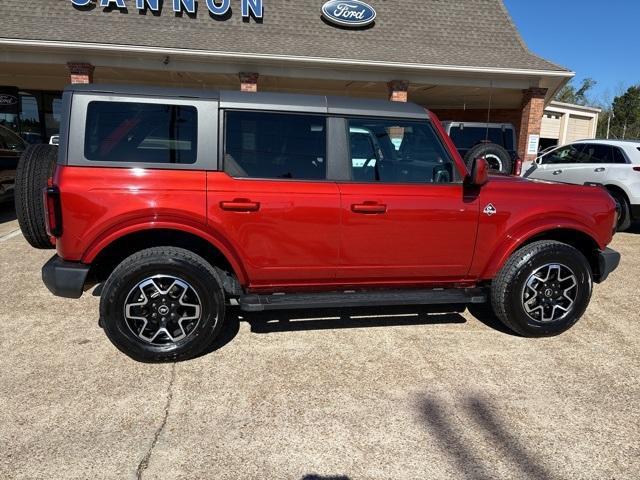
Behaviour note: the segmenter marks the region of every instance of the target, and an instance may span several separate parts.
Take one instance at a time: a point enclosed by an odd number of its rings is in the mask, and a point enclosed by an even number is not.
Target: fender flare
[[[537,220],[520,225],[507,233],[502,241],[495,250],[489,261],[482,270],[479,278],[484,279],[490,279],[494,277],[514,252],[532,239],[545,233],[550,233],[558,230],[575,231],[587,236],[597,245],[602,248],[597,240],[597,234],[591,229],[582,223],[572,219],[557,217],[551,219]]]
[[[112,228],[101,233],[91,242],[83,254],[81,259],[82,263],[91,264],[98,254],[114,242],[128,235],[149,230],[173,230],[194,235],[209,243],[221,253],[230,264],[242,285],[247,284],[248,276],[240,257],[225,238],[207,225],[187,221],[181,218],[169,218],[165,217],[151,221],[133,221],[124,226],[119,224],[117,228]]]

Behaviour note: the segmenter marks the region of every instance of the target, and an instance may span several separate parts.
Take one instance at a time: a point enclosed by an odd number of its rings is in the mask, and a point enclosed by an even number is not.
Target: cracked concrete
[[[144,472],[148,467],[152,454],[160,436],[165,428],[170,409],[173,396],[173,387],[175,380],[176,364],[171,364],[171,376],[167,388],[167,398],[163,416],[160,424],[153,437],[150,447],[141,460],[136,470],[136,474],[137,480],[141,480]]]
[[[57,299],[48,293],[40,281],[40,267],[53,252],[31,250],[19,235],[0,243],[0,453],[0,479],[195,479],[287,479],[298,480],[530,478],[635,479],[640,478],[640,338],[637,333],[640,319],[640,227],[633,233],[617,235],[612,246],[624,254],[620,268],[605,284],[596,286],[592,303],[583,319],[570,332],[555,338],[532,340],[507,335],[465,314],[434,316],[417,309],[366,309],[248,316],[235,323],[236,309],[218,350],[180,365],[151,365],[131,362],[108,342],[98,324],[98,298],[86,294],[79,300]]]

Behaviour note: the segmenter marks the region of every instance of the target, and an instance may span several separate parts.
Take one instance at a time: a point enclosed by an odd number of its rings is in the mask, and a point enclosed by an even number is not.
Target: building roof
[[[173,14],[170,0],[165,0],[160,15],[149,11],[143,14],[136,9],[134,0],[125,0],[128,7],[126,12],[114,8],[104,9],[92,3],[90,7],[75,8],[70,0],[50,2],[25,2],[21,0],[3,0],[0,4],[0,18],[12,19],[2,24],[0,39],[36,40],[153,47],[248,54],[352,60],[366,62],[384,62],[412,65],[457,66],[514,70],[532,70],[548,72],[568,72],[565,68],[552,63],[530,52],[523,42],[501,0],[476,0],[454,1],[430,0],[404,0],[396,2],[380,0],[366,0],[378,11],[374,27],[357,30],[328,25],[321,17],[322,0],[264,0],[264,21],[243,20],[240,14],[240,0],[231,0],[232,14],[225,20],[215,19],[210,16],[204,0],[199,0],[197,14]]]

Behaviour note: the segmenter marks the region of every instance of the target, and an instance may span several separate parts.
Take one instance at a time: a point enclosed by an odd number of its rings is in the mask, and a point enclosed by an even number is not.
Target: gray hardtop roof
[[[185,89],[170,87],[127,85],[76,84],[65,87],[65,92],[92,93],[106,95],[123,95],[174,98],[191,98],[199,100],[219,100],[221,108],[298,111],[303,112],[343,115],[401,117],[406,118],[429,119],[428,112],[422,107],[412,102],[397,102],[375,99],[285,93],[259,92],[224,91],[200,89]]]

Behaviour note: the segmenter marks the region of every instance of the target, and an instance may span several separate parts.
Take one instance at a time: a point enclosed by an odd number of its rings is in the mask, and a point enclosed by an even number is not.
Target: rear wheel
[[[569,245],[554,241],[538,241],[526,246],[515,252],[502,268],[493,283],[491,295],[493,309],[500,320],[508,327],[519,334],[528,337],[539,337],[556,335],[569,329],[584,313],[590,300],[592,289],[592,275],[588,261],[581,252]]]
[[[106,282],[101,297],[100,311],[101,323],[108,337],[117,348],[135,360],[146,362],[178,361],[192,358],[200,354],[210,346],[221,329],[224,317],[224,296],[219,277],[213,268],[202,258],[188,250],[172,247],[157,247],[141,251],[127,258],[115,269]]]
[[[16,213],[21,230],[25,238],[31,246],[40,249],[49,249],[54,248],[46,231],[44,198],[43,192],[53,174],[58,153],[58,147],[50,145],[34,145],[27,148],[19,160],[15,180],[15,203]]]

